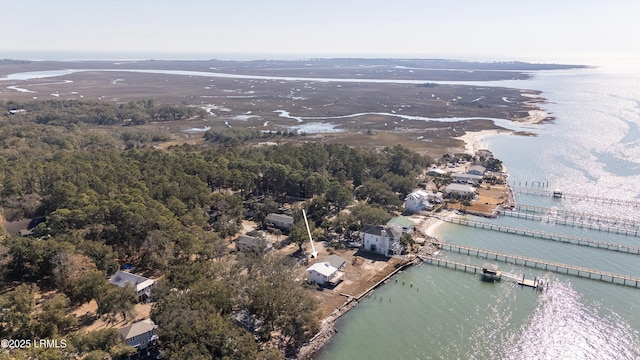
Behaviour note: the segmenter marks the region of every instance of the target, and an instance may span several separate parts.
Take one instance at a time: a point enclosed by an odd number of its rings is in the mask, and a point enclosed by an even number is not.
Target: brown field
[[[509,198],[507,185],[481,185],[478,189],[479,194],[477,199],[472,202],[470,206],[466,207],[467,210],[489,214],[493,212],[498,205],[509,202]]]

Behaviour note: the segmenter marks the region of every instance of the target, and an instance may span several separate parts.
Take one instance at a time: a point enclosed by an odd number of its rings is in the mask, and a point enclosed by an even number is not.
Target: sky
[[[15,58],[19,55],[44,58],[49,54],[68,54],[77,58],[103,58],[109,54],[139,58],[171,58],[234,59],[336,57],[413,57],[482,60],[512,60],[587,63],[610,62],[631,57],[640,58],[640,42],[635,38],[640,32],[640,0],[401,0],[149,0],[61,0],[3,0],[3,14],[0,26],[0,58]]]

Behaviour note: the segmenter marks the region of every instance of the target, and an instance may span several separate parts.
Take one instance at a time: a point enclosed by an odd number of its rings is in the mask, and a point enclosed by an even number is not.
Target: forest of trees
[[[23,104],[0,103],[1,109],[24,108],[33,113],[30,117],[2,115],[0,126],[0,203],[6,220],[40,219],[32,237],[4,236],[0,246],[0,270],[5,280],[0,302],[16,310],[0,313],[0,337],[66,336],[71,342],[61,355],[49,354],[51,359],[88,355],[92,358],[116,357],[131,351],[113,341],[114,333],[76,334],[77,319],[64,314],[69,309],[94,299],[98,305],[98,316],[106,321],[129,317],[136,299],[132,289],[109,286],[106,279],[124,263],[131,264],[138,271],[164,278],[156,285],[152,318],[158,325],[162,347],[169,359],[202,358],[279,358],[295,349],[316,332],[318,321],[315,302],[295,280],[290,256],[236,254],[230,262],[227,247],[239,230],[246,213],[258,223],[284,203],[295,203],[306,208],[313,226],[347,235],[364,224],[385,222],[400,207],[402,198],[417,185],[416,175],[433,160],[398,146],[380,150],[314,142],[257,147],[244,145],[246,134],[231,129],[207,134],[211,144],[205,148],[185,145],[163,150],[122,146],[122,136],[87,135],[77,124],[121,123],[137,116],[144,122],[197,116],[183,108],[143,102],[120,105],[101,103],[68,103],[43,101]],[[243,310],[263,323],[257,338],[235,323],[230,314]],[[53,290],[55,295],[36,302],[37,294]],[[349,214],[333,215],[355,203]],[[274,344],[273,333],[281,334],[273,347],[263,344]],[[290,239],[303,243],[293,230]]]
[[[207,115],[206,111],[198,107],[157,104],[152,100],[123,103],[119,104],[104,101],[70,100],[43,100],[39,101],[18,102],[14,101],[0,102],[0,108],[8,110],[22,109],[27,111],[21,116],[40,124],[60,125],[65,126],[82,123],[96,125],[115,125],[120,124],[141,125],[152,121],[157,122],[166,121],[183,120],[195,117],[203,118]]]

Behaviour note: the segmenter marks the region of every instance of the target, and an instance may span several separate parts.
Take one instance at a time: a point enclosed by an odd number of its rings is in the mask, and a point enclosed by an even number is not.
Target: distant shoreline
[[[322,141],[383,147],[400,143],[417,152],[438,157],[445,153],[456,152],[468,145],[461,141],[461,135],[486,130],[528,135],[528,130],[519,125],[539,123],[551,119],[541,106],[546,101],[536,89],[526,89],[526,81],[535,71],[574,68],[582,66],[509,62],[474,62],[451,60],[397,59],[335,59],[231,61],[213,60],[199,61],[92,61],[70,62],[49,61],[31,62],[0,60],[0,101],[65,100],[100,100],[120,103],[153,99],[163,103],[191,105],[211,109],[207,125],[214,129],[230,127],[276,131],[316,122],[322,123],[318,130],[302,130],[308,139],[312,136]],[[180,134],[185,129],[202,127],[202,123],[176,124],[173,134]],[[177,141],[185,136],[175,135]]]

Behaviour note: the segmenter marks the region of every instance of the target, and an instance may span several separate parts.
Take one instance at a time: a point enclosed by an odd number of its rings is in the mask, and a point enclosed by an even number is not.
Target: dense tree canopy
[[[217,267],[228,252],[227,246],[240,230],[244,217],[261,223],[268,213],[279,211],[285,203],[304,200],[311,226],[347,231],[366,223],[384,223],[415,184],[415,178],[432,160],[399,146],[380,150],[314,142],[295,144],[284,141],[295,134],[269,134],[232,130],[207,132],[208,147],[186,145],[165,149],[144,148],[148,142],[162,139],[168,134],[150,134],[129,125],[158,121],[179,120],[203,115],[195,108],[156,104],[152,101],[121,104],[85,101],[51,101],[22,103],[0,102],[0,109],[25,108],[28,113],[18,116],[0,114],[0,204],[8,221],[26,218],[38,220],[33,237],[2,236],[1,248],[2,274],[8,279],[37,284],[46,289],[59,289],[59,295],[43,305],[41,315],[35,316],[34,287],[23,285],[0,297],[1,306],[14,309],[3,319],[1,331],[7,335],[33,336],[37,332],[57,336],[75,325],[63,315],[66,308],[93,300],[98,303],[98,315],[107,320],[131,316],[136,297],[132,288],[111,287],[106,280],[123,262],[166,278],[157,286],[158,300],[152,311],[170,358],[244,358],[271,357],[274,353],[259,351],[254,335],[236,324],[230,315],[243,310],[263,325],[255,334],[261,342],[277,333],[286,350],[294,349],[314,334],[318,325],[314,302],[295,280],[288,259],[270,255],[239,255],[233,268]],[[80,351],[90,359],[131,350],[114,348],[113,334],[99,333],[74,338]],[[283,140],[279,145],[245,146],[245,141],[280,136]],[[300,221],[289,237],[301,246],[308,236]],[[354,203],[355,199],[361,200],[346,215],[339,212]],[[114,134],[93,129],[108,124]],[[327,219],[338,214],[334,222]]]

